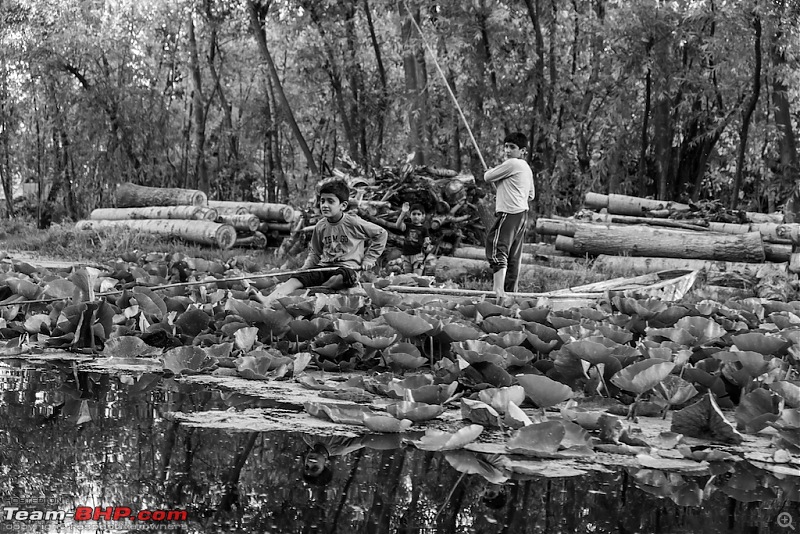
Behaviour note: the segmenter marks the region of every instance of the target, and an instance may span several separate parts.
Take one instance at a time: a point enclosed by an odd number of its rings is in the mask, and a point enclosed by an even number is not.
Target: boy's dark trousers
[[[512,214],[501,212],[496,213],[496,219],[487,236],[486,245],[486,257],[494,273],[505,267],[507,268],[504,284],[504,290],[508,292],[516,292],[525,235],[528,218],[528,211]]]

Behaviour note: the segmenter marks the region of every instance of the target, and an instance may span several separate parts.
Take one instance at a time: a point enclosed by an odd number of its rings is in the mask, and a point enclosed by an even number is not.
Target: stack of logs
[[[209,201],[202,191],[177,188],[159,188],[123,183],[118,186],[116,192],[116,208],[102,208],[93,210],[89,219],[75,223],[78,230],[100,230],[114,228],[127,228],[153,234],[176,237],[225,249],[240,246],[263,248],[267,246],[267,236],[280,232],[288,234],[289,227],[298,216],[298,212],[288,205],[257,202]]]
[[[622,195],[604,195],[590,192],[585,196],[584,209],[571,218],[538,218],[536,225],[536,234],[555,236],[555,249],[573,255],[593,258],[594,265],[606,271],[641,274],[667,270],[686,269],[745,274],[761,277],[766,273],[800,273],[800,254],[794,253],[800,238],[800,224],[784,224],[782,213],[728,212],[725,217],[710,217],[696,206]]]

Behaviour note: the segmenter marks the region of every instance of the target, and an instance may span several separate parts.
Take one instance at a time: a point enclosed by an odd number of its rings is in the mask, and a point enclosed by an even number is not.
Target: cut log
[[[792,246],[785,244],[779,244],[764,242],[763,245],[765,253],[765,260],[771,262],[776,263],[789,262],[792,251]]]
[[[258,249],[266,248],[268,242],[266,237],[262,232],[255,231],[250,235],[237,237],[234,247],[248,247]]]
[[[556,250],[564,252],[569,254],[576,255],[582,255],[577,249],[575,245],[573,237],[571,237],[564,235],[557,235],[555,242],[555,246]]]
[[[243,230],[251,232],[255,232],[258,230],[261,223],[260,219],[256,216],[252,214],[235,215],[233,214],[224,214],[219,216],[218,221],[223,223],[232,225],[237,230]]]
[[[604,195],[595,193],[586,193],[584,203],[585,207],[591,209],[598,209],[607,208],[608,212],[613,214],[622,215],[641,216],[656,210],[687,211],[691,208],[688,205],[670,201],[666,201],[656,200],[617,194]]]
[[[214,208],[213,208],[206,206],[199,207],[199,212],[200,218],[214,222],[216,222],[219,217],[219,212]]]
[[[603,227],[598,225],[582,225],[577,226],[573,241],[577,252],[595,255],[604,254],[639,256],[671,257],[760,263],[765,261],[765,253],[760,233],[754,232],[738,235],[732,235],[709,232],[694,232],[678,230],[656,229],[641,225]]]
[[[691,270],[700,270],[724,272],[736,272],[756,274],[764,269],[785,270],[787,263],[755,263],[733,262],[678,258],[616,256],[601,254],[594,261],[594,267],[606,272],[624,275],[629,273],[636,274],[644,274],[662,271],[686,269]]]
[[[258,231],[266,234],[271,232],[284,233],[289,234],[293,229],[292,223],[266,222],[261,222],[258,227]]]
[[[452,256],[458,258],[473,259],[485,261],[486,257],[486,253],[484,248],[476,247],[460,247],[454,251]],[[521,259],[523,264],[533,263],[537,262],[535,256],[531,254],[527,254],[523,253]]]
[[[236,241],[236,230],[230,225],[203,220],[175,220],[155,219],[153,220],[85,220],[76,222],[76,228],[81,231],[119,229],[127,229],[164,236],[181,238],[190,241],[217,246],[223,249],[230,249]]]
[[[173,206],[185,205],[202,206],[207,205],[207,197],[204,192],[197,190],[177,188],[161,188],[144,186],[128,183],[120,183],[116,190],[116,206],[121,207]]]
[[[486,260],[455,257],[449,256],[441,256],[437,258],[435,275],[438,280],[457,280],[467,275],[484,274],[491,277],[490,267]],[[519,283],[533,282],[537,278],[545,275],[566,278],[573,278],[577,275],[574,269],[565,269],[536,264],[524,263],[520,266]],[[602,274],[585,272],[580,274],[584,279],[595,280],[606,279]]]
[[[234,206],[216,206],[215,208],[220,215],[245,215],[249,214],[248,210],[244,207],[239,205],[238,204]],[[216,201],[208,201],[211,202],[218,202]]]
[[[616,215],[604,213],[586,212],[582,212],[581,216],[581,220],[588,220],[592,222],[599,223],[636,224],[647,224],[647,225],[698,231],[709,231],[709,225],[706,221],[690,219],[691,220],[676,220],[648,217],[641,217],[622,215]]]
[[[574,268],[579,260],[578,258],[556,254],[553,246],[548,247],[540,247],[540,250],[549,252],[548,254],[540,253],[523,253],[521,260],[523,264],[546,264],[557,265],[562,268],[566,269],[570,269]],[[471,259],[485,260],[485,249],[481,247],[473,247],[463,246],[455,250],[452,255],[453,257]],[[532,247],[527,250],[537,250]]]
[[[261,220],[266,221],[293,222],[295,215],[295,209],[290,206],[285,204],[258,202],[245,202],[210,200],[209,206],[217,208],[244,208],[247,212],[257,216]]]
[[[538,218],[536,222],[535,230],[537,234],[546,235],[562,235],[571,237],[575,235],[576,228],[579,223],[571,219]]]
[[[126,220],[149,219],[170,219],[201,220],[206,218],[203,207],[197,206],[183,206],[154,206],[130,208],[100,208],[92,211],[89,218],[92,220]]]

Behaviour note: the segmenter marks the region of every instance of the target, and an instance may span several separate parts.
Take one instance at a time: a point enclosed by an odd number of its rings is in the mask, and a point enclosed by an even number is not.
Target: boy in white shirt
[[[486,171],[483,178],[488,182],[494,184],[497,189],[495,213],[497,219],[487,235],[486,244],[486,256],[493,273],[493,291],[499,297],[504,297],[507,292],[517,292],[518,277],[528,217],[528,202],[534,199],[535,192],[532,172],[524,157],[528,141],[523,133],[515,132],[504,137],[504,147],[505,161],[499,165]]]

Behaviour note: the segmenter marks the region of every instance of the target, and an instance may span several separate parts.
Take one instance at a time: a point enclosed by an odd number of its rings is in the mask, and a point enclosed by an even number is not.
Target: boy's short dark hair
[[[346,182],[342,180],[332,180],[334,181],[327,182],[322,185],[319,192],[319,197],[323,194],[334,194],[341,202],[345,202],[349,201],[350,193],[350,189]]]
[[[519,149],[527,148],[528,142],[526,135],[520,132],[514,132],[509,134],[504,138],[503,143],[512,143],[516,145]]]
[[[410,205],[409,213],[413,211],[417,210],[423,213],[424,215],[426,212],[426,210],[424,206],[420,203],[415,203]]]

